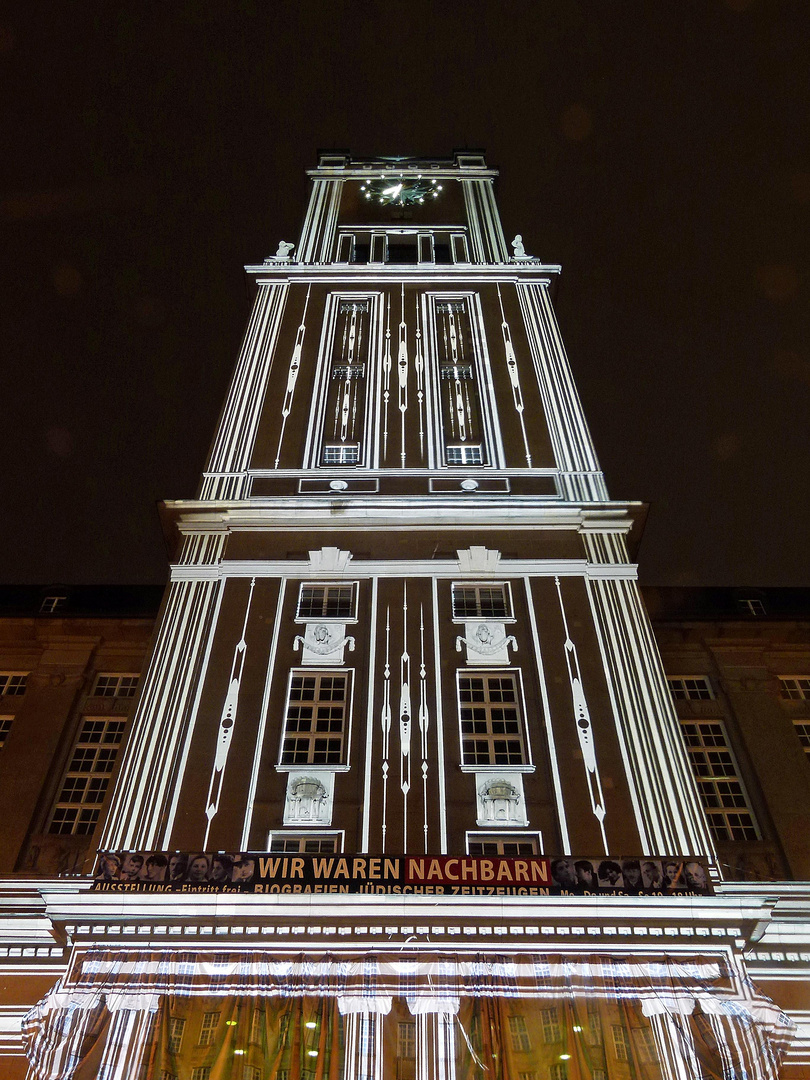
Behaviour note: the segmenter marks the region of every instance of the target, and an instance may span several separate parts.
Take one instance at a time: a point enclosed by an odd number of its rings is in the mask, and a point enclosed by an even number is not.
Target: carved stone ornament
[[[512,259],[517,262],[530,261],[535,261],[535,257],[527,255],[521,234],[517,234],[511,242],[513,253]]]
[[[342,665],[344,661],[344,650],[347,645],[350,651],[355,650],[355,637],[346,635],[346,625],[334,623],[306,623],[304,636],[296,635],[293,645],[294,652],[303,647],[302,665]]]
[[[484,664],[489,665],[506,664],[510,663],[509,650],[510,645],[516,652],[518,647],[515,637],[506,634],[505,624],[500,622],[477,622],[473,623],[465,623],[465,635],[456,637],[456,651],[461,652],[464,645],[467,651],[466,664]]]
[[[484,574],[488,573],[497,574],[502,556],[500,551],[487,549],[483,546],[472,546],[468,549],[458,550],[457,555],[460,571],[466,573]]]
[[[476,774],[477,806],[477,825],[483,827],[502,826],[524,826],[528,825],[521,775],[517,774],[508,778],[494,774]]]
[[[310,572],[320,574],[338,574],[346,572],[352,557],[351,552],[342,550],[336,547],[323,547],[318,551],[309,551],[310,565]]]
[[[330,825],[332,821],[334,785],[334,773],[320,773],[316,776],[310,776],[294,773],[289,773],[283,820],[284,825]]]
[[[265,259],[265,263],[284,262],[291,262],[291,254],[295,247],[293,243],[280,240],[276,254]]]

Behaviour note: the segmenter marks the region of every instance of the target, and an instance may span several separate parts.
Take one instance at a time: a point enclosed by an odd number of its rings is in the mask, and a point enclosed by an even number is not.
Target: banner
[[[586,857],[549,857],[354,855],[334,853],[315,855],[272,852],[207,853],[157,852],[100,852],[92,890],[122,892],[317,894],[385,894],[467,896],[565,896],[612,895],[629,896],[710,895],[713,891],[705,858]]]

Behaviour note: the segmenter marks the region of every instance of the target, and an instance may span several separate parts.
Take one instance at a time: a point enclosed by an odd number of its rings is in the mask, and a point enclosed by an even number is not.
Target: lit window
[[[322,621],[334,619],[334,620],[355,619],[355,584],[308,585],[302,583],[300,591],[297,618]]]
[[[454,619],[499,619],[511,617],[511,605],[508,584],[452,584],[452,606]]]
[[[467,848],[469,856],[486,856],[523,857],[541,854],[539,840],[536,835],[514,834],[506,834],[496,835],[480,834],[468,834]]]
[[[416,1055],[416,1026],[415,1022],[400,1022],[398,1025],[397,1038],[397,1057],[401,1059],[415,1059]]]
[[[338,674],[314,672],[310,673],[294,673],[291,678],[280,764],[300,765],[305,764],[338,765],[343,763],[349,693],[349,677],[347,673]]]
[[[359,459],[359,444],[338,444],[336,445],[325,445],[323,449],[323,464],[330,465],[354,465],[358,463]]]
[[[561,1041],[561,1031],[559,1021],[558,1010],[555,1008],[541,1010],[541,1017],[544,1043],[555,1043]]]
[[[780,677],[780,695],[783,699],[790,700],[810,700],[810,678],[806,677],[786,677]]]
[[[28,673],[20,672],[7,672],[0,672],[0,696],[19,696],[25,693],[28,675]]]
[[[67,600],[67,596],[63,595],[46,596],[42,601],[39,609],[40,613],[45,614],[53,613],[65,606]]]
[[[337,836],[320,837],[316,835],[288,836],[276,833],[271,836],[269,848],[271,852],[299,854],[326,854],[338,852],[340,849]]]
[[[0,748],[1,750],[6,740],[11,729],[14,717],[12,716],[4,716],[0,718]]]
[[[207,1012],[203,1015],[200,1032],[199,1041],[199,1046],[207,1046],[213,1043],[221,1013],[217,1012]]]
[[[512,1047],[513,1051],[520,1052],[526,1052],[531,1049],[530,1040],[524,1015],[508,1017],[508,1024]]]
[[[676,700],[712,700],[713,696],[708,678],[702,677],[678,678],[668,678],[667,680],[672,698]]]
[[[719,842],[757,840],[758,833],[726,735],[724,727],[719,721],[691,721],[681,720],[681,730],[710,830],[715,840]]]
[[[133,697],[136,693],[139,676],[135,674],[117,674],[101,673],[96,677],[91,696],[100,697]]]
[[[479,443],[478,445],[449,445],[445,447],[446,457],[446,463],[449,465],[478,465],[482,464],[482,448]]]
[[[621,1062],[627,1062],[629,1059],[629,1047],[627,1031],[623,1025],[612,1025],[612,1032],[614,1051],[617,1060]]]
[[[523,728],[519,706],[517,677],[513,674],[500,673],[471,676],[459,673],[458,686],[463,764],[483,766],[500,765],[521,765],[525,763]]]
[[[211,1066],[202,1066],[191,1069],[191,1080],[210,1080],[211,1070]]]
[[[171,1053],[180,1053],[183,1035],[186,1022],[185,1019],[177,1017],[171,1017],[169,1021],[168,1050]]]
[[[92,832],[99,818],[125,727],[125,720],[108,718],[84,718],[52,816],[48,832],[58,834],[87,835]]]

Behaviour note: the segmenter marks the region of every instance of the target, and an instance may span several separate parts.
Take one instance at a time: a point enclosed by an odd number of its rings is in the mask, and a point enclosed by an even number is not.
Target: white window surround
[[[516,858],[539,856],[543,855],[542,833],[534,831],[519,832],[511,830],[495,831],[467,830],[465,840],[465,849],[467,854],[471,854],[470,849],[472,844],[496,844],[502,849],[504,845],[513,844],[531,845],[535,849],[533,853],[521,852],[516,855],[500,850],[496,853],[500,857],[518,857]]]
[[[521,668],[499,668],[492,669],[474,668],[458,668],[456,674],[456,683],[460,760],[460,771],[467,774],[493,775],[497,773],[509,774],[526,773],[533,773],[535,769],[527,721],[526,705]],[[479,679],[514,677],[517,689],[516,702],[520,719],[524,762],[519,764],[477,763],[468,763],[464,761],[463,743],[465,736],[462,727],[461,711],[464,706],[475,703],[462,703],[460,696],[460,679]]]
[[[453,581],[451,589],[452,621],[456,626],[478,621],[487,622],[507,623],[512,624],[516,622],[513,612],[511,585],[509,581]],[[494,613],[488,614],[483,611],[487,605],[487,599],[481,590],[502,590],[504,599],[505,614]],[[466,614],[459,612],[462,605],[460,594],[462,590],[475,590],[477,598],[475,613]],[[456,595],[460,596],[457,604]]]
[[[294,668],[289,673],[285,700],[284,719],[279,746],[276,771],[285,773],[318,772],[335,773],[348,772],[350,759],[353,711],[353,695],[355,668],[345,668],[319,669],[313,668]],[[347,679],[346,686],[344,720],[342,736],[343,742],[340,763],[321,762],[282,762],[285,740],[288,736],[287,723],[293,701],[291,697],[294,678],[318,678],[316,679],[343,677]],[[290,737],[295,737],[296,733],[291,731]]]
[[[334,841],[334,853],[343,854],[345,846],[345,830],[329,830],[319,829],[315,831],[305,831],[293,828],[281,830],[272,830],[267,837],[268,851],[273,851],[272,845],[274,841],[287,840],[299,841],[302,843],[323,840]],[[302,847],[301,854],[308,854]]]
[[[296,605],[296,614],[294,620],[296,624],[309,624],[330,623],[357,624],[357,607],[359,582],[355,580],[347,581],[306,581],[300,583],[298,599]],[[305,599],[305,591],[324,590],[323,610],[327,610],[329,603],[329,590],[348,589],[352,589],[350,603],[350,613],[345,615],[341,614],[301,614],[302,603]]]

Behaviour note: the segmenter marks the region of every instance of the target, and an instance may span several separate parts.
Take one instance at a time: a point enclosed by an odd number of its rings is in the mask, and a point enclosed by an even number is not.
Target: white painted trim
[[[437,748],[438,759],[437,764],[439,791],[440,851],[443,855],[448,853],[447,832],[446,785],[446,757],[444,743],[444,731],[442,701],[441,670],[442,672],[439,627],[438,580],[434,577],[432,583],[433,634],[434,642],[434,666]]]
[[[368,666],[365,756],[362,834],[360,852],[365,854],[369,852],[370,830],[372,766],[374,720],[375,679],[378,602],[378,581],[374,577],[371,582],[371,598],[369,618],[369,662]]]
[[[251,577],[281,577],[302,579],[313,578],[310,563],[297,560],[235,561],[221,562],[217,567],[172,566],[170,579],[176,582]],[[592,573],[593,566],[582,560],[501,560],[498,569],[499,578],[548,577],[578,577],[602,580],[636,580],[637,572],[635,564],[600,566],[597,573]],[[373,560],[363,561],[352,561],[352,572],[356,579],[381,578],[444,578],[464,579],[456,560]],[[476,570],[470,577],[481,578],[481,572]]]
[[[280,585],[272,635],[258,727],[241,840],[241,850],[247,850],[249,846],[249,836],[252,822],[266,728],[268,709],[279,639],[283,608],[285,599],[287,580],[282,578]]]

